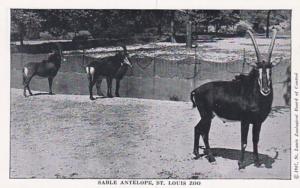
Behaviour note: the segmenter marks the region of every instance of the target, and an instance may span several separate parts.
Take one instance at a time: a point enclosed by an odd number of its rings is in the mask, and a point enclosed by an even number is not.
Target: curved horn
[[[271,60],[272,54],[275,42],[277,31],[276,29],[273,29],[273,34],[271,42],[269,47],[268,54],[268,61],[270,64]]]
[[[247,32],[249,35],[251,39],[254,46],[258,62],[261,62],[261,54],[260,54],[258,46],[252,32],[249,30],[247,30]]]

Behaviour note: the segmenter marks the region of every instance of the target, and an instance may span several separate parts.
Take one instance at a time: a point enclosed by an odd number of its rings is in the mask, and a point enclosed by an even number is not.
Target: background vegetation
[[[209,34],[227,36],[236,36],[244,34],[244,28],[251,28],[258,33],[264,33],[268,36],[268,28],[274,27],[285,32],[290,32],[291,11],[287,10],[112,10],[52,9],[40,10],[42,9],[11,9],[11,41],[20,40],[22,45],[24,40],[49,39],[72,39],[79,36],[84,36],[88,38],[110,38],[151,37],[163,39],[168,36],[175,37],[175,35],[183,35],[186,31],[186,24],[191,20],[193,33],[200,34]]]

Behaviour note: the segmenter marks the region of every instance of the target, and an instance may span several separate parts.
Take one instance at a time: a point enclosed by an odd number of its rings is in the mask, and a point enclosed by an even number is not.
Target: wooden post
[[[175,34],[174,24],[174,20],[172,20],[171,23],[171,41],[172,43],[176,43]]]
[[[83,54],[82,58],[83,66],[85,66],[85,49],[83,49]]]
[[[243,50],[243,60],[242,73],[244,73],[244,67],[246,62],[245,53],[245,47]]]
[[[23,50],[23,46],[21,46],[21,63],[23,68],[24,66],[24,61],[23,52],[24,54]],[[11,60],[11,62],[12,62],[12,61]]]
[[[193,88],[196,88],[196,81],[197,67],[197,61],[196,63],[197,59],[197,53],[196,55],[197,51],[197,46],[195,47],[194,56],[194,69],[193,84]]]
[[[186,27],[186,46],[189,48],[193,47],[192,46],[192,22],[190,21],[188,21]]]
[[[156,77],[156,68],[155,57],[154,55],[153,62],[153,86],[152,84],[153,88],[153,96],[155,99],[155,93],[156,79],[155,81]]]

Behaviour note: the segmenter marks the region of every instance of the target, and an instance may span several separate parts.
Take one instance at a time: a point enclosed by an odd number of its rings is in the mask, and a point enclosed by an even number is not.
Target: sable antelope
[[[118,98],[120,96],[119,93],[120,81],[124,76],[127,72],[128,66],[132,67],[128,52],[127,51],[126,46],[122,46],[123,50],[123,51],[119,52],[114,56],[106,57],[92,62],[86,67],[86,71],[88,76],[89,84],[89,88],[90,98],[91,100],[95,100],[92,89],[98,79],[98,84],[100,84],[96,87],[99,89],[98,92],[100,91],[100,86],[102,77],[106,77],[107,83],[107,96],[109,97],[113,97],[111,93],[112,85],[112,79],[116,78],[116,87],[115,94]]]
[[[26,90],[27,88],[30,95],[31,96],[33,95],[30,89],[29,85],[32,78],[37,75],[43,78],[48,78],[49,88],[49,94],[51,95],[53,94],[52,89],[52,84],[53,80],[61,66],[61,62],[65,60],[62,57],[62,51],[60,45],[61,44],[55,44],[56,48],[55,48],[53,53],[49,56],[47,60],[43,60],[42,62],[32,62],[28,63],[24,66],[22,71],[23,73],[23,80],[24,90],[23,94],[26,98]]]
[[[258,148],[259,136],[262,124],[270,113],[273,99],[272,78],[272,68],[276,63],[271,63],[271,58],[276,36],[276,30],[274,30],[270,46],[269,47],[267,58],[262,57],[255,39],[251,31],[246,31],[250,35],[256,54],[257,62],[250,65],[254,66],[248,75],[239,75],[232,81],[216,81],[207,83],[197,88],[191,92],[191,100],[193,104],[193,107],[197,107],[201,117],[200,122],[195,126],[194,133],[194,148],[193,152],[197,159],[200,157],[199,152],[199,141],[200,135],[202,136],[205,146],[204,154],[207,155],[209,162],[214,162],[215,159],[210,149],[209,140],[209,134],[212,118],[216,115],[227,120],[240,121],[241,123],[241,156],[238,164],[240,169],[245,168],[244,157],[245,149],[247,145],[247,137],[249,128],[249,124],[253,124],[252,131],[253,150],[256,166],[260,166],[258,154]]]

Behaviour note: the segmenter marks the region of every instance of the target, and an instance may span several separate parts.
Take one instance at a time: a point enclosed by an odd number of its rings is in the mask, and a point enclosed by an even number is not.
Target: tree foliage
[[[41,27],[41,23],[44,21],[40,16],[35,10],[21,9],[12,9],[11,12],[11,33],[17,33],[17,35],[18,35],[22,45],[23,45],[23,39],[25,35],[29,36],[30,37],[37,29]]]
[[[251,23],[255,31],[261,33],[265,32],[268,18],[268,10],[112,10],[68,9],[11,9],[11,33],[18,33],[20,41],[24,38],[30,39],[38,37],[38,32],[45,31],[56,37],[61,37],[70,32],[77,34],[79,30],[87,30],[91,32],[94,37],[129,37],[137,33],[152,34],[156,34],[160,35],[167,33],[184,30],[186,26],[187,21],[192,21],[195,32],[207,33],[212,31],[208,27],[213,27],[215,33],[222,33],[231,31],[238,22],[242,21]],[[269,15],[269,26],[276,25],[282,22],[291,20],[291,12],[288,10],[273,10]],[[155,28],[157,32],[146,32],[148,28]],[[175,27],[171,28],[171,21]]]

